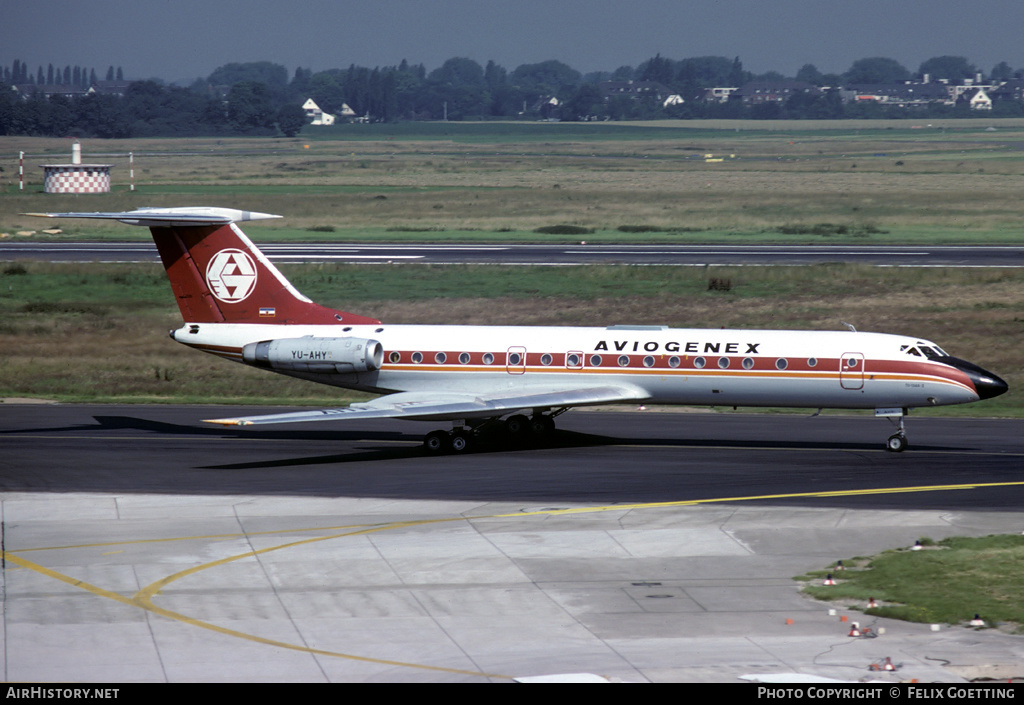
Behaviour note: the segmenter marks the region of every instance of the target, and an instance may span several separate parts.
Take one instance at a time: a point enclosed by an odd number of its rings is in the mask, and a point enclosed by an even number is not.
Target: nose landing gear
[[[908,412],[907,408],[899,408],[895,409],[876,409],[874,415],[888,418],[890,422],[898,424],[898,431],[887,438],[886,445],[886,449],[891,452],[902,452],[907,449],[908,443],[906,436],[904,420]]]

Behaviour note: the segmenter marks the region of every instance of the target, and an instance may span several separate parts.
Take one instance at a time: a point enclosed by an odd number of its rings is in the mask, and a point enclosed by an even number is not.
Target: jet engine
[[[352,337],[335,338],[307,336],[300,338],[278,339],[246,344],[242,350],[243,361],[248,364],[274,370],[319,373],[347,373],[372,372],[379,369],[383,361],[383,347],[379,341]]]

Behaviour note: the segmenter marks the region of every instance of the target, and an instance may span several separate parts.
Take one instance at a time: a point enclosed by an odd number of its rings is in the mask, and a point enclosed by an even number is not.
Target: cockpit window
[[[901,345],[901,351],[909,355],[918,357],[923,356],[929,359],[935,359],[944,357],[948,357],[948,354],[936,345],[932,344],[927,345],[919,341],[916,346]]]

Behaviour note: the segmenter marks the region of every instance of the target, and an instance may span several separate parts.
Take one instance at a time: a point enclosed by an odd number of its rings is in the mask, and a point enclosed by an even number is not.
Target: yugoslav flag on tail
[[[180,207],[176,208],[145,208],[121,213],[41,213],[27,214],[45,217],[109,219],[150,228],[184,320],[197,323],[353,324],[375,324],[378,320],[320,306],[302,295],[256,247],[235,223],[242,221],[273,219],[281,216],[232,209],[201,207]]]

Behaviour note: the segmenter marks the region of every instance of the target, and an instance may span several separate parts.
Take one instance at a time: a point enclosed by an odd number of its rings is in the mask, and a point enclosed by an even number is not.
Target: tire
[[[455,453],[465,453],[471,446],[471,435],[462,431],[456,431],[451,434],[449,441],[451,451]]]
[[[904,435],[898,434],[894,434],[888,438],[886,445],[887,450],[894,453],[903,452],[907,447],[907,441]]]
[[[538,439],[547,439],[554,432],[555,426],[554,420],[549,416],[535,416],[530,422],[530,431],[533,436]]]
[[[439,430],[428,433],[425,437],[423,443],[423,447],[428,453],[436,455],[448,452],[451,448],[451,439],[448,433]]]
[[[520,438],[526,433],[530,426],[530,421],[526,416],[517,414],[510,417],[505,421],[505,428],[509,436],[513,438]]]

